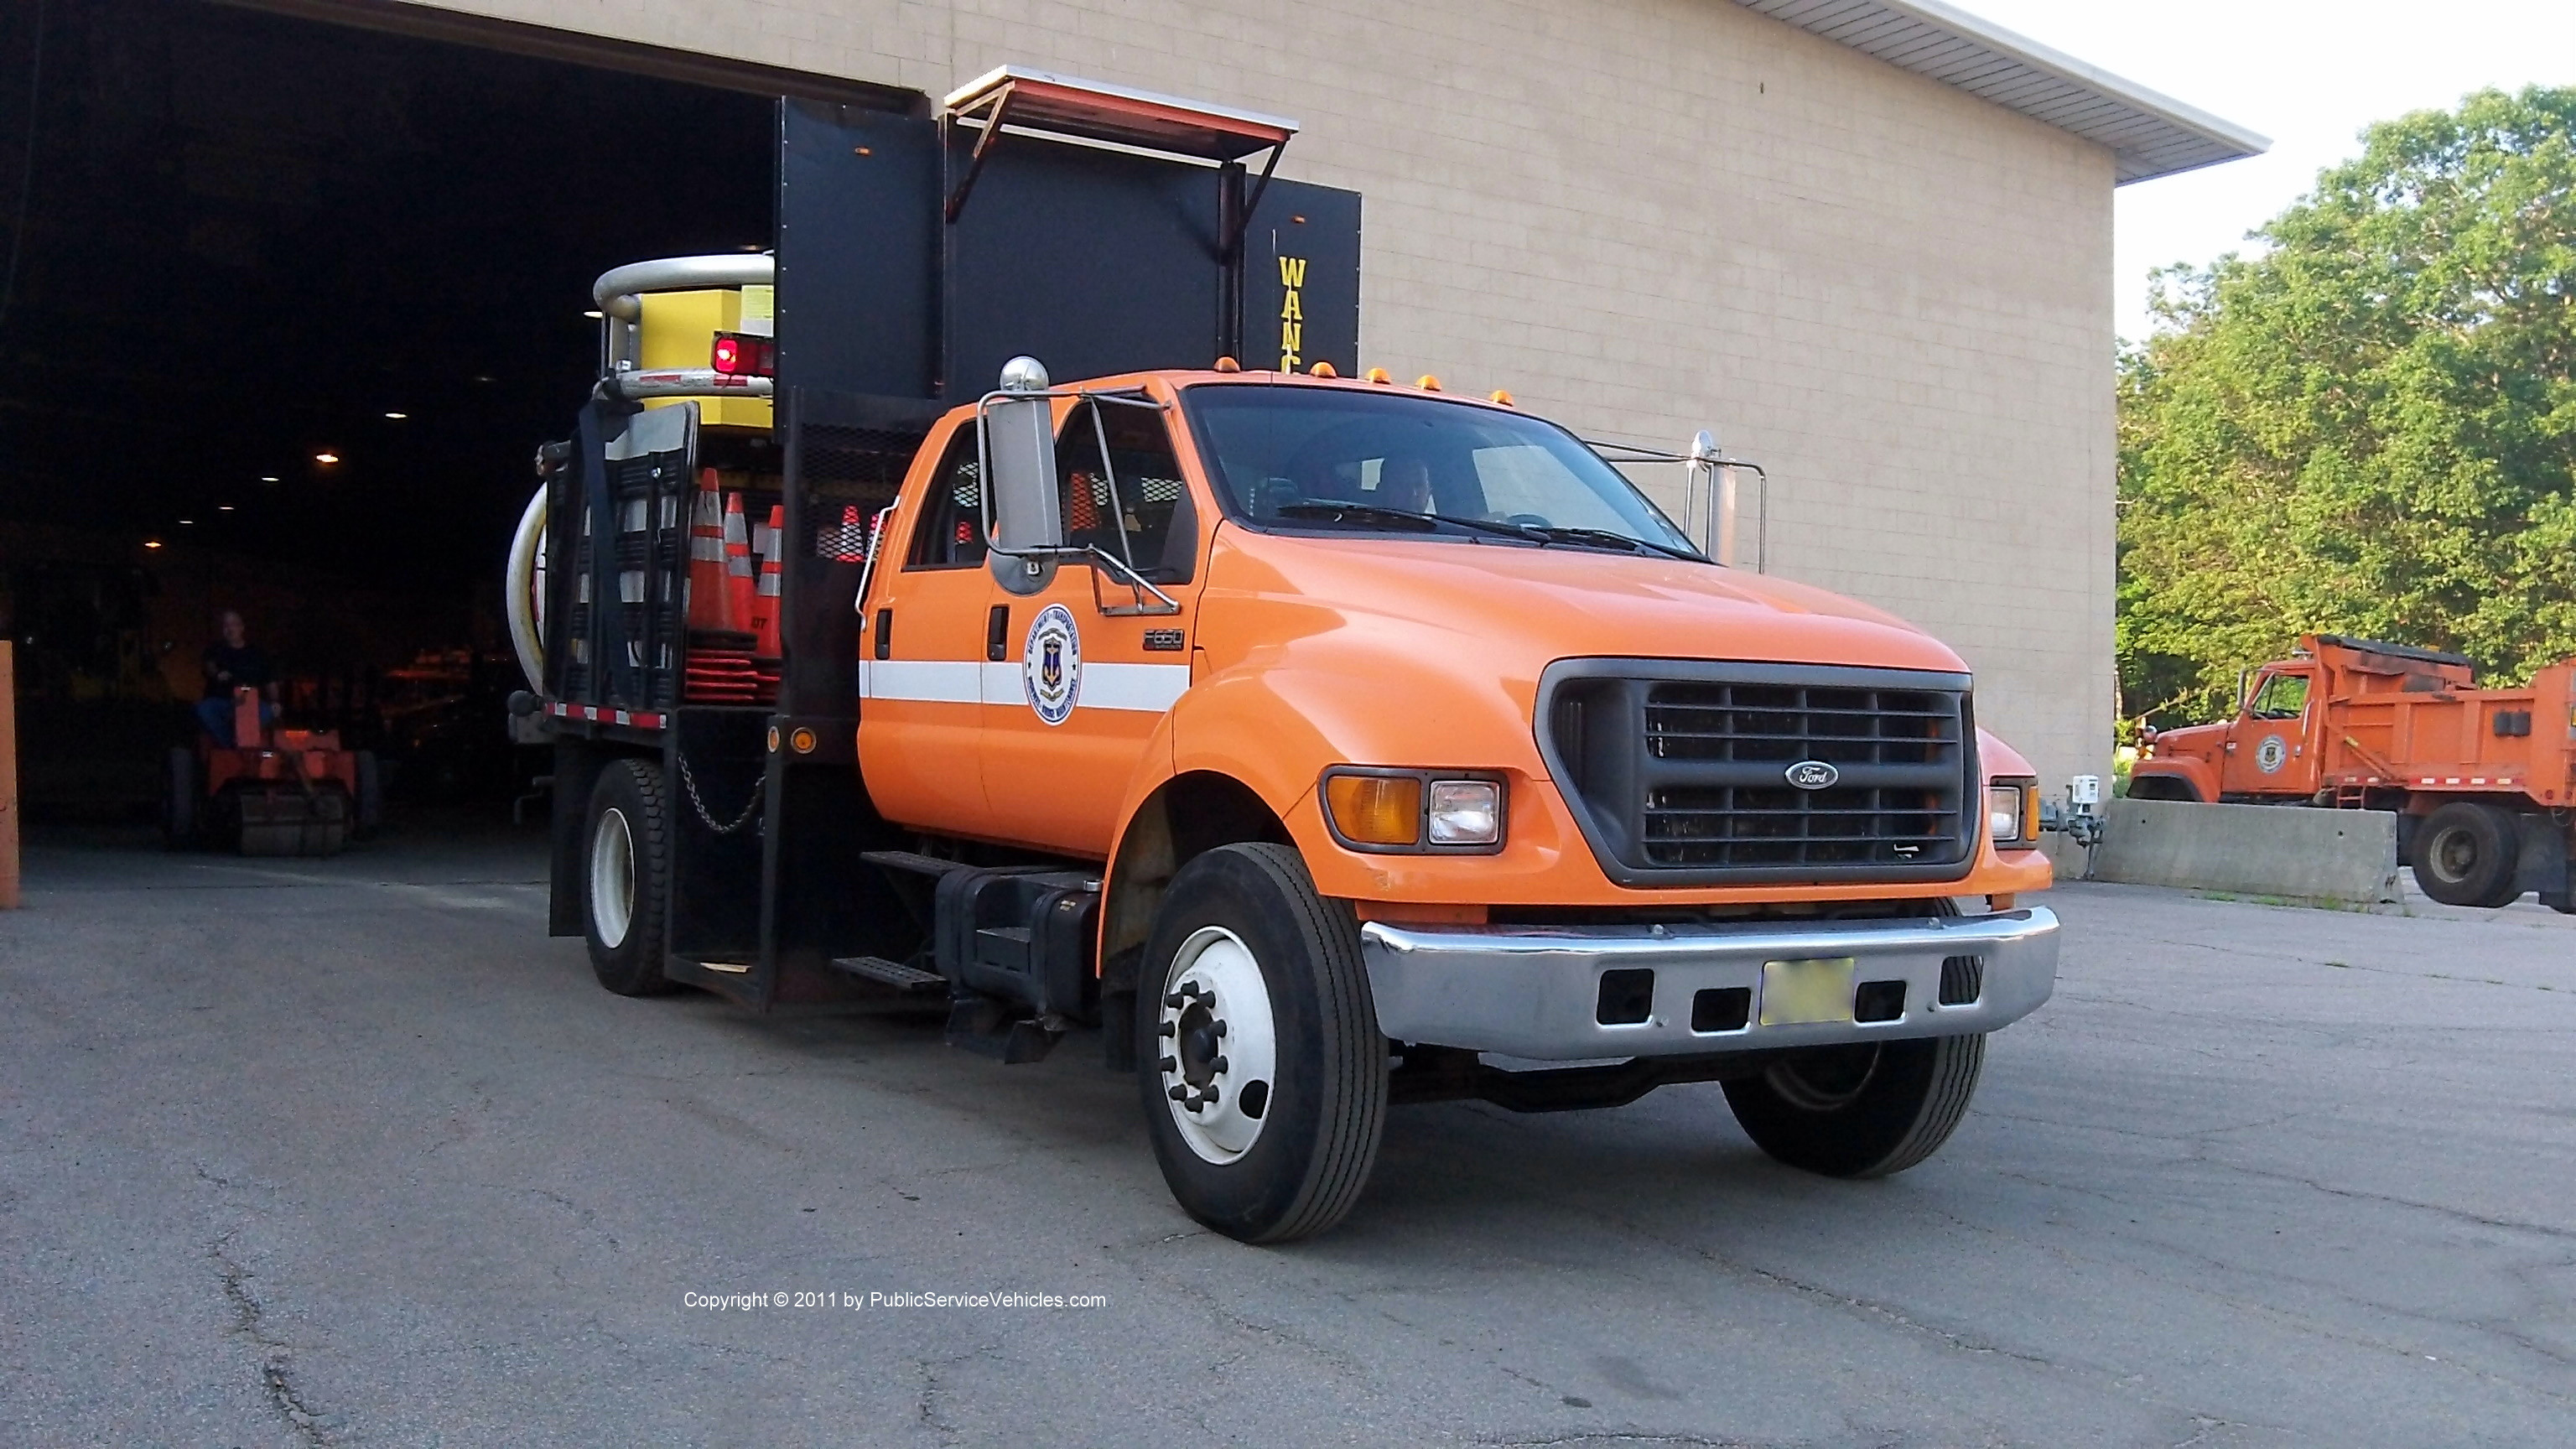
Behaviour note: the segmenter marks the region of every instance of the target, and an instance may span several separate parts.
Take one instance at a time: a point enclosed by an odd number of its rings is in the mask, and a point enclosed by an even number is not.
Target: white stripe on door
[[[859,690],[862,698],[963,704],[1024,705],[1026,698],[1020,664],[971,661],[927,661],[861,660],[859,670]],[[1075,707],[1156,713],[1167,712],[1190,685],[1189,667],[1181,664],[1087,663],[1082,665]]]

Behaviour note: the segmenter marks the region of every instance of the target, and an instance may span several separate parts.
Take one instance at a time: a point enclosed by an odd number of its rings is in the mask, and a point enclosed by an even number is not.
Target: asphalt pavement
[[[538,830],[416,827],[327,863],[170,856],[110,837],[32,843],[24,911],[0,917],[0,1444],[25,1445],[993,1444],[2568,1445],[2576,1427],[2576,923],[2533,907],[2396,918],[2204,900],[2180,892],[2076,884],[2051,895],[2068,928],[2056,1000],[1993,1041],[1977,1106],[1941,1155],[1884,1183],[1825,1182],[1773,1166],[1741,1136],[1714,1086],[1670,1088],[1619,1111],[1523,1117],[1476,1103],[1398,1109],[1367,1198],[1335,1234],[1286,1249],[1250,1249],[1198,1229],[1169,1202],[1147,1148],[1133,1089],[1079,1036],[1041,1065],[1005,1068],[943,1048],[930,1020],[764,1020],[702,995],[630,1002],[593,985],[578,941],[547,939]]]

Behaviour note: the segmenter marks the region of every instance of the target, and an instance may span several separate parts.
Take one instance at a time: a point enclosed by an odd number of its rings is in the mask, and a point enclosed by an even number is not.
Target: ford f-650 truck
[[[762,1009],[936,1007],[954,1044],[1019,1063],[1095,1026],[1108,1067],[1132,1073],[1164,1177],[1190,1215],[1244,1241],[1292,1240],[1333,1226],[1361,1194],[1390,1105],[1472,1097],[1531,1111],[1623,1104],[1665,1083],[1716,1081],[1751,1139],[1780,1160],[1836,1177],[1902,1171],[1940,1147],[1968,1107],[1990,1033],[2043,1004],[2054,986],[2056,921],[2021,898],[2048,885],[2033,772],[1975,721],[1970,672],[1948,647],[1874,608],[1715,562],[1591,444],[1509,403],[1356,373],[1358,197],[1254,175],[1244,158],[1285,144],[1289,122],[1006,70],[923,116],[786,106],[778,255],[645,263],[602,278],[607,367],[575,439],[549,449],[514,573],[535,692],[524,703],[555,735],[554,929],[584,935],[601,984],[627,996],[697,985]],[[735,614],[750,577],[767,573],[778,595]]]

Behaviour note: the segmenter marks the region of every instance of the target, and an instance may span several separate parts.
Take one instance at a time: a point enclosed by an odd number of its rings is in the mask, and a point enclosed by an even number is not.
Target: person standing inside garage
[[[265,652],[248,642],[245,621],[237,611],[226,609],[217,616],[218,638],[206,647],[201,665],[206,679],[205,694],[195,708],[200,723],[214,740],[227,747],[236,745],[234,725],[234,690],[245,687],[261,691],[260,718],[263,729],[274,721],[277,687],[270,662]]]

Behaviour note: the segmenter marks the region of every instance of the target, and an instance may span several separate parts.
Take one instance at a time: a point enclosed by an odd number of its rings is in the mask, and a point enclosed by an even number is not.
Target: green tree
[[[2125,713],[2167,724],[2215,717],[2229,706],[2239,668],[2284,653],[2302,631],[2347,633],[2463,652],[2504,681],[2576,652],[2576,88],[2471,94],[2455,112],[2419,112],[2369,128],[2360,157],[2321,173],[2316,189],[2261,230],[2266,251],[2158,273],[2162,329],[2122,357],[2119,405],[2119,662]]]

